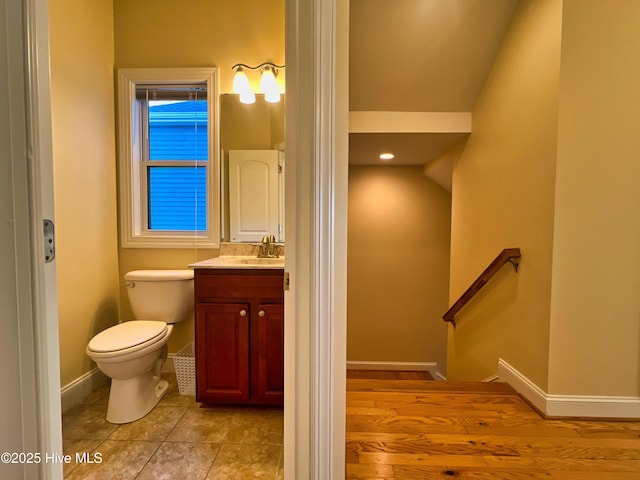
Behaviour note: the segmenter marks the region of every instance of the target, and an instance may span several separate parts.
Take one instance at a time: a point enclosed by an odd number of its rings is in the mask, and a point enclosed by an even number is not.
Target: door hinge
[[[54,224],[52,220],[44,219],[44,254],[45,264],[53,261],[55,257],[55,237]]]
[[[286,292],[287,291],[290,289],[290,276],[289,272],[285,272],[284,274],[283,283],[283,288]]]

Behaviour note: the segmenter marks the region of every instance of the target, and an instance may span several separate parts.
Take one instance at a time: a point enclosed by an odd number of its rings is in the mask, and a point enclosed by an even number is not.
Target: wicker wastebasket
[[[192,341],[174,355],[173,360],[177,378],[178,388],[181,395],[195,395],[196,380],[195,379],[195,362],[194,343]]]

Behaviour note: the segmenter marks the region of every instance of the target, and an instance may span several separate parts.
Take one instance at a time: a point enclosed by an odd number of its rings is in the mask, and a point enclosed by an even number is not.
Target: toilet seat
[[[150,346],[156,343],[164,340],[168,333],[168,327],[166,323],[159,321],[153,321],[137,320],[121,323],[111,327],[99,333],[91,339],[87,347],[87,352],[94,356],[111,356],[132,353]]]

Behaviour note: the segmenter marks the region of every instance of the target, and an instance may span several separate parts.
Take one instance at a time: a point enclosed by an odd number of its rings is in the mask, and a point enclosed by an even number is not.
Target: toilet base
[[[167,381],[155,376],[153,371],[148,371],[136,377],[124,380],[112,379],[109,398],[106,420],[111,423],[118,424],[129,423],[137,420],[148,414],[157,404],[167,391],[169,385]]]

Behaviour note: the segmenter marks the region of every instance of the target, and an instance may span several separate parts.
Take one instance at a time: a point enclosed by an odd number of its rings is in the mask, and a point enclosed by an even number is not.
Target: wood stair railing
[[[451,322],[455,327],[455,316],[481,289],[488,281],[499,272],[506,263],[512,263],[517,273],[519,264],[518,261],[521,257],[520,248],[506,248],[500,253],[472,284],[449,309],[443,316],[444,322]]]

